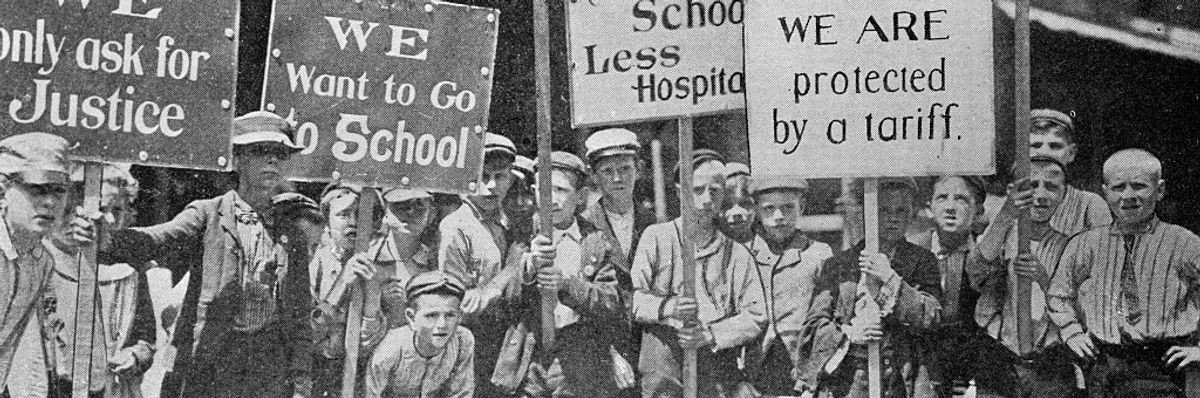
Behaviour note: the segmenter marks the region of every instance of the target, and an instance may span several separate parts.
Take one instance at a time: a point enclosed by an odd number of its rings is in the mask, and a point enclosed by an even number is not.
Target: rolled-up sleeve
[[[659,310],[667,298],[653,292],[653,284],[659,265],[659,251],[655,237],[658,226],[651,226],[645,231],[639,242],[632,266],[631,280],[633,287],[632,310],[635,322],[650,324],[658,323],[662,321],[659,316]]]

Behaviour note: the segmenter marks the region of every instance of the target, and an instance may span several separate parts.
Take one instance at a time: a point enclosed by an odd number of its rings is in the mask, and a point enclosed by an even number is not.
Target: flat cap
[[[515,160],[517,155],[515,146],[512,141],[508,138],[498,134],[489,132],[485,134],[484,145],[484,156],[486,157],[495,154],[503,155]]]
[[[465,286],[458,278],[450,274],[440,271],[427,271],[419,274],[410,279],[406,285],[405,289],[407,301],[411,303],[416,297],[427,294],[435,293],[451,295],[461,299],[465,294]]]
[[[781,189],[790,189],[794,190],[807,191],[809,187],[808,180],[796,177],[752,177],[748,186],[748,190],[751,195],[756,195],[770,190]]]
[[[432,199],[432,195],[428,192],[424,190],[399,188],[391,188],[383,191],[382,198],[384,202],[393,203],[402,202],[410,200],[425,199]]]
[[[16,135],[0,140],[0,174],[18,176],[22,181],[32,184],[63,183],[67,182],[71,173],[68,159],[69,147],[68,141],[61,137],[51,134],[39,132],[33,132]]]
[[[625,155],[637,155],[638,151],[641,147],[635,133],[629,130],[622,128],[610,128],[595,132],[585,141],[586,157],[593,163],[600,159],[605,157]]]
[[[581,176],[587,176],[587,166],[580,158],[573,154],[562,151],[555,151],[551,153],[550,160],[551,168],[557,168],[576,173]],[[536,169],[541,163],[539,161],[535,160],[534,164]]]
[[[724,173],[727,178],[738,176],[750,176],[750,169],[746,164],[738,162],[732,162],[725,164],[725,168]]]
[[[535,167],[534,160],[521,155],[517,155],[513,163],[513,172],[520,174],[521,177],[527,178],[531,178],[535,171]]]
[[[1063,112],[1057,110],[1042,108],[1044,109],[1035,109],[1031,111],[1030,118],[1031,121],[1044,120],[1050,120],[1062,125],[1073,131],[1075,128],[1072,118]]]
[[[879,184],[881,191],[884,187],[897,186],[904,187],[910,189],[914,194],[920,191],[920,189],[913,177],[887,177],[879,179]]]
[[[305,148],[294,143],[295,128],[292,124],[275,113],[264,111],[254,111],[238,117],[234,119],[234,135],[231,142],[235,145],[247,145],[255,143],[277,143],[289,148],[294,152],[302,150]]]

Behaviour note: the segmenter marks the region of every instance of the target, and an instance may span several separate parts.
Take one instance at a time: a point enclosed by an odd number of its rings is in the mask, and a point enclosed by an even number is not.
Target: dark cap
[[[485,134],[484,145],[484,157],[486,157],[495,154],[499,154],[514,160],[517,154],[515,146],[512,141],[508,138],[498,134],[489,132]]]
[[[570,153],[561,151],[555,151],[551,153],[551,168],[557,168],[576,173],[582,177],[587,176],[587,165],[578,157]],[[541,164],[538,160],[534,160],[535,169]]]
[[[1062,126],[1074,132],[1075,126],[1071,117],[1061,111],[1042,108],[1044,109],[1035,109],[1031,111],[1030,121],[1047,120],[1063,125]]]
[[[693,172],[695,167],[710,161],[717,161],[724,165],[726,159],[719,152],[709,149],[698,149],[693,151],[693,156],[692,160]],[[674,180],[676,183],[680,182],[681,163],[677,163],[674,169]]]
[[[641,147],[635,133],[629,130],[622,128],[610,128],[594,132],[585,142],[586,153],[585,155],[590,161],[594,163],[598,160],[605,157],[627,155],[637,155],[638,151]]]
[[[231,143],[236,146],[258,143],[277,143],[289,148],[294,152],[302,150],[305,148],[294,143],[295,128],[292,124],[275,113],[264,111],[254,111],[241,116],[234,119],[234,135]]]
[[[18,176],[22,181],[32,184],[64,183],[69,180],[71,167],[68,160],[69,142],[63,138],[52,134],[37,132],[14,135],[0,141],[0,174]]]
[[[738,176],[743,176],[750,177],[750,169],[746,164],[738,162],[730,162],[725,165],[724,174],[727,179]]]
[[[427,294],[441,294],[450,295],[462,299],[466,290],[463,283],[456,277],[450,274],[440,271],[427,271],[419,274],[410,279],[405,288],[407,302],[412,303],[416,297]]]
[[[535,170],[534,160],[521,155],[516,155],[513,164],[513,172],[521,175],[518,176],[530,180],[531,180]]]
[[[285,192],[274,195],[271,199],[271,204],[269,208],[270,213],[276,215],[285,215],[291,217],[298,217],[307,218],[316,222],[324,221],[324,217],[318,204],[310,198],[299,193],[293,192]]]
[[[756,177],[751,179],[748,189],[749,193],[753,196],[770,190],[783,189],[787,189],[799,191],[807,191],[809,187],[808,180],[796,177]]]

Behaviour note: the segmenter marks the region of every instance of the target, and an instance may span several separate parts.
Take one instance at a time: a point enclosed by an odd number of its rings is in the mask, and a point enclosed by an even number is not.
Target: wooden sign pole
[[[694,243],[690,233],[695,223],[692,189],[693,169],[693,125],[691,117],[685,116],[678,119],[679,162],[680,166],[679,187],[679,201],[683,235],[680,236],[682,256],[683,297],[695,298],[695,262]],[[685,398],[697,398],[697,353],[695,349],[684,348],[684,360],[682,372],[683,392]],[[697,318],[686,321],[684,328],[697,326],[699,322]]]
[[[77,278],[78,278],[73,341],[74,355],[71,359],[72,391],[71,398],[88,398],[90,391],[90,381],[92,361],[104,359],[92,357],[94,343],[105,344],[106,339],[96,339],[95,327],[98,290],[97,275],[98,271],[97,254],[97,247],[100,231],[98,231],[93,244],[81,245],[77,253],[78,265]],[[84,197],[83,206],[85,213],[90,216],[99,212],[102,190],[103,164],[90,162],[84,165]]]
[[[551,138],[549,34],[547,0],[533,0],[533,6],[536,106],[536,117],[538,148],[538,177],[539,183],[538,198],[539,202],[540,234],[553,239],[551,181]],[[541,340],[543,355],[549,358],[554,346],[555,336],[555,324],[554,311],[558,304],[557,290],[540,286],[541,308]],[[539,266],[554,266],[551,264],[547,265],[539,264]]]
[[[661,223],[669,221],[666,205],[666,184],[664,176],[664,170],[662,154],[662,142],[656,138],[651,141],[651,158],[653,187],[655,196],[655,213],[657,222]]]
[[[880,252],[879,231],[878,202],[879,179],[875,178],[864,179],[864,198],[863,203],[865,244],[864,253],[876,253]],[[874,342],[868,345],[868,385],[870,398],[882,398],[882,367],[881,342]],[[879,316],[879,314],[871,314],[870,316]]]
[[[367,290],[377,289],[377,285],[368,280],[351,286],[344,341],[344,358],[341,391],[341,397],[354,397],[358,370],[358,360],[362,328],[362,322],[366,297],[374,293]],[[358,202],[355,249],[355,253],[363,253],[368,251],[375,231],[374,220],[374,209],[376,205],[377,194],[375,188],[364,187],[361,191]]]
[[[1029,140],[1030,126],[1030,59],[1029,0],[1015,0],[1016,9],[1014,23],[1015,62],[1014,102],[1015,106],[1014,125],[1015,136],[1014,143],[1014,177],[1021,178],[1028,176],[1030,172]],[[1027,278],[1017,278],[1016,295],[1017,328],[1018,344],[1023,352],[1030,352],[1036,340],[1031,323],[1031,299],[1032,281]],[[1018,253],[1023,254],[1030,252],[1030,220],[1028,212],[1022,212],[1018,222]]]

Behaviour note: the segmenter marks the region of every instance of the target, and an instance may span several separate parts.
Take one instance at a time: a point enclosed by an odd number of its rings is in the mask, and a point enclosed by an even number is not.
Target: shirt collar
[[[751,244],[750,250],[759,264],[769,265],[773,265],[777,263],[781,265],[790,265],[800,262],[802,253],[811,246],[811,239],[799,231],[796,231],[782,254],[776,254],[771,251],[768,242],[758,233],[755,234]]]
[[[500,224],[498,225],[507,230],[509,222],[507,216],[501,208],[500,212],[499,220],[494,220],[486,219],[478,207],[469,199],[464,199],[462,202],[463,205],[468,207],[472,212],[476,219],[483,223],[487,223],[491,222]]]
[[[555,229],[554,234],[554,241],[556,242],[560,241],[564,237],[569,237],[577,243],[582,242],[582,236],[579,228],[579,224],[577,220],[573,220],[571,226],[564,230]]]
[[[699,246],[705,242],[697,242],[693,241],[694,249],[696,253],[695,259],[699,260],[711,256],[717,253],[728,238],[718,230],[719,231],[714,231],[715,237],[703,247]],[[686,228],[683,226],[681,218],[676,218],[673,222],[680,233],[686,233]]]
[[[942,257],[957,252],[967,253],[973,250],[976,244],[974,235],[969,236],[961,246],[947,250],[941,246],[941,243],[939,239],[939,230],[933,229],[930,236],[931,241],[930,246],[930,251],[937,256]]]
[[[18,253],[13,244],[6,217],[0,224],[0,249],[7,260],[11,262],[16,260],[18,257]]]
[[[1155,214],[1143,227],[1135,231],[1123,231],[1117,227],[1115,220],[1111,225],[1109,231],[1111,235],[1124,235],[1128,233],[1136,235],[1143,235],[1154,234],[1160,221]]]

